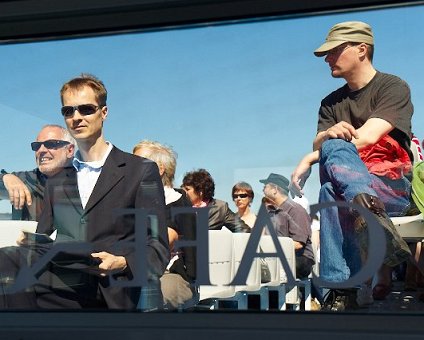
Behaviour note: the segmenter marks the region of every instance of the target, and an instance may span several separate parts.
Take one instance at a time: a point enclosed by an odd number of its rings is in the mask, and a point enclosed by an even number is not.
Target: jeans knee
[[[351,145],[352,143],[340,138],[336,138],[334,139],[328,139],[322,143],[322,149],[326,150],[329,149],[336,149],[343,148],[347,147],[350,143]]]
[[[353,143],[350,142],[343,139],[337,138],[335,139],[329,139],[323,142],[321,148],[321,150],[322,154],[326,154],[337,151],[343,149],[348,149],[352,148],[356,150],[356,148]]]

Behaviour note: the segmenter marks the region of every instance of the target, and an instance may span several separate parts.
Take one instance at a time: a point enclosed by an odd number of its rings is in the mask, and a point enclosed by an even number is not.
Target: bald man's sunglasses
[[[84,116],[94,114],[98,109],[104,107],[102,106],[98,106],[91,104],[80,104],[82,105],[72,106],[64,106],[60,109],[62,114],[65,118],[69,118],[73,117],[75,111],[78,110],[79,113]]]
[[[43,145],[48,149],[58,149],[66,145],[70,144],[70,142],[61,140],[57,140],[51,139],[52,140],[48,140],[41,142],[32,142],[31,145],[31,149],[34,151],[38,151],[41,147]]]

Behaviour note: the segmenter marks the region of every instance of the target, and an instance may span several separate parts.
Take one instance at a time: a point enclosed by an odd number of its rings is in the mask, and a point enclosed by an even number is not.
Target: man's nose
[[[83,117],[82,116],[78,109],[76,108],[75,108],[72,118],[74,120],[79,120]]]

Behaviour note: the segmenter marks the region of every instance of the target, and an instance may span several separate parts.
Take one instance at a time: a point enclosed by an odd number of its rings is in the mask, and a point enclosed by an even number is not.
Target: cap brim
[[[318,57],[322,57],[326,55],[328,52],[329,51],[337,47],[346,42],[347,41],[342,41],[338,40],[334,41],[335,40],[331,41],[328,41],[323,44],[318,48],[314,51],[314,55]]]
[[[261,183],[266,184],[268,183],[268,180],[267,179],[263,179],[258,181]]]

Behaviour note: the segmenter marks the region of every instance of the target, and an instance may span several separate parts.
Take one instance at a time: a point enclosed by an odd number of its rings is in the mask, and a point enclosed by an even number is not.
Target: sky
[[[358,20],[368,22],[373,28],[375,40],[374,66],[380,71],[394,74],[406,80],[410,86],[414,105],[413,130],[420,140],[424,138],[424,91],[422,57],[424,53],[421,22],[424,17],[424,5],[389,9],[253,22],[241,22],[224,25],[205,25],[201,27],[33,43],[0,45],[0,89],[0,113],[3,122],[0,149],[0,167],[8,171],[31,169],[35,167],[34,155],[29,146],[43,125],[51,123],[64,125],[60,110],[59,91],[63,83],[83,72],[93,74],[103,80],[108,90],[109,115],[105,125],[105,138],[123,150],[130,152],[135,144],[145,138],[172,146],[178,154],[178,161],[175,186],[179,187],[186,172],[201,168],[207,169],[216,182],[215,197],[229,202],[231,208],[236,209],[231,200],[231,188],[237,181],[246,181],[253,186],[256,196],[252,208],[255,213],[258,209],[263,188],[258,179],[266,178],[272,171],[288,177],[304,154],[310,151],[316,131],[318,110],[321,99],[344,83],[342,79],[333,79],[324,60],[313,55],[313,50],[322,44],[331,26],[342,21]],[[305,187],[306,198],[316,204],[319,182],[315,168]],[[0,200],[0,212],[10,211],[10,203]]]

